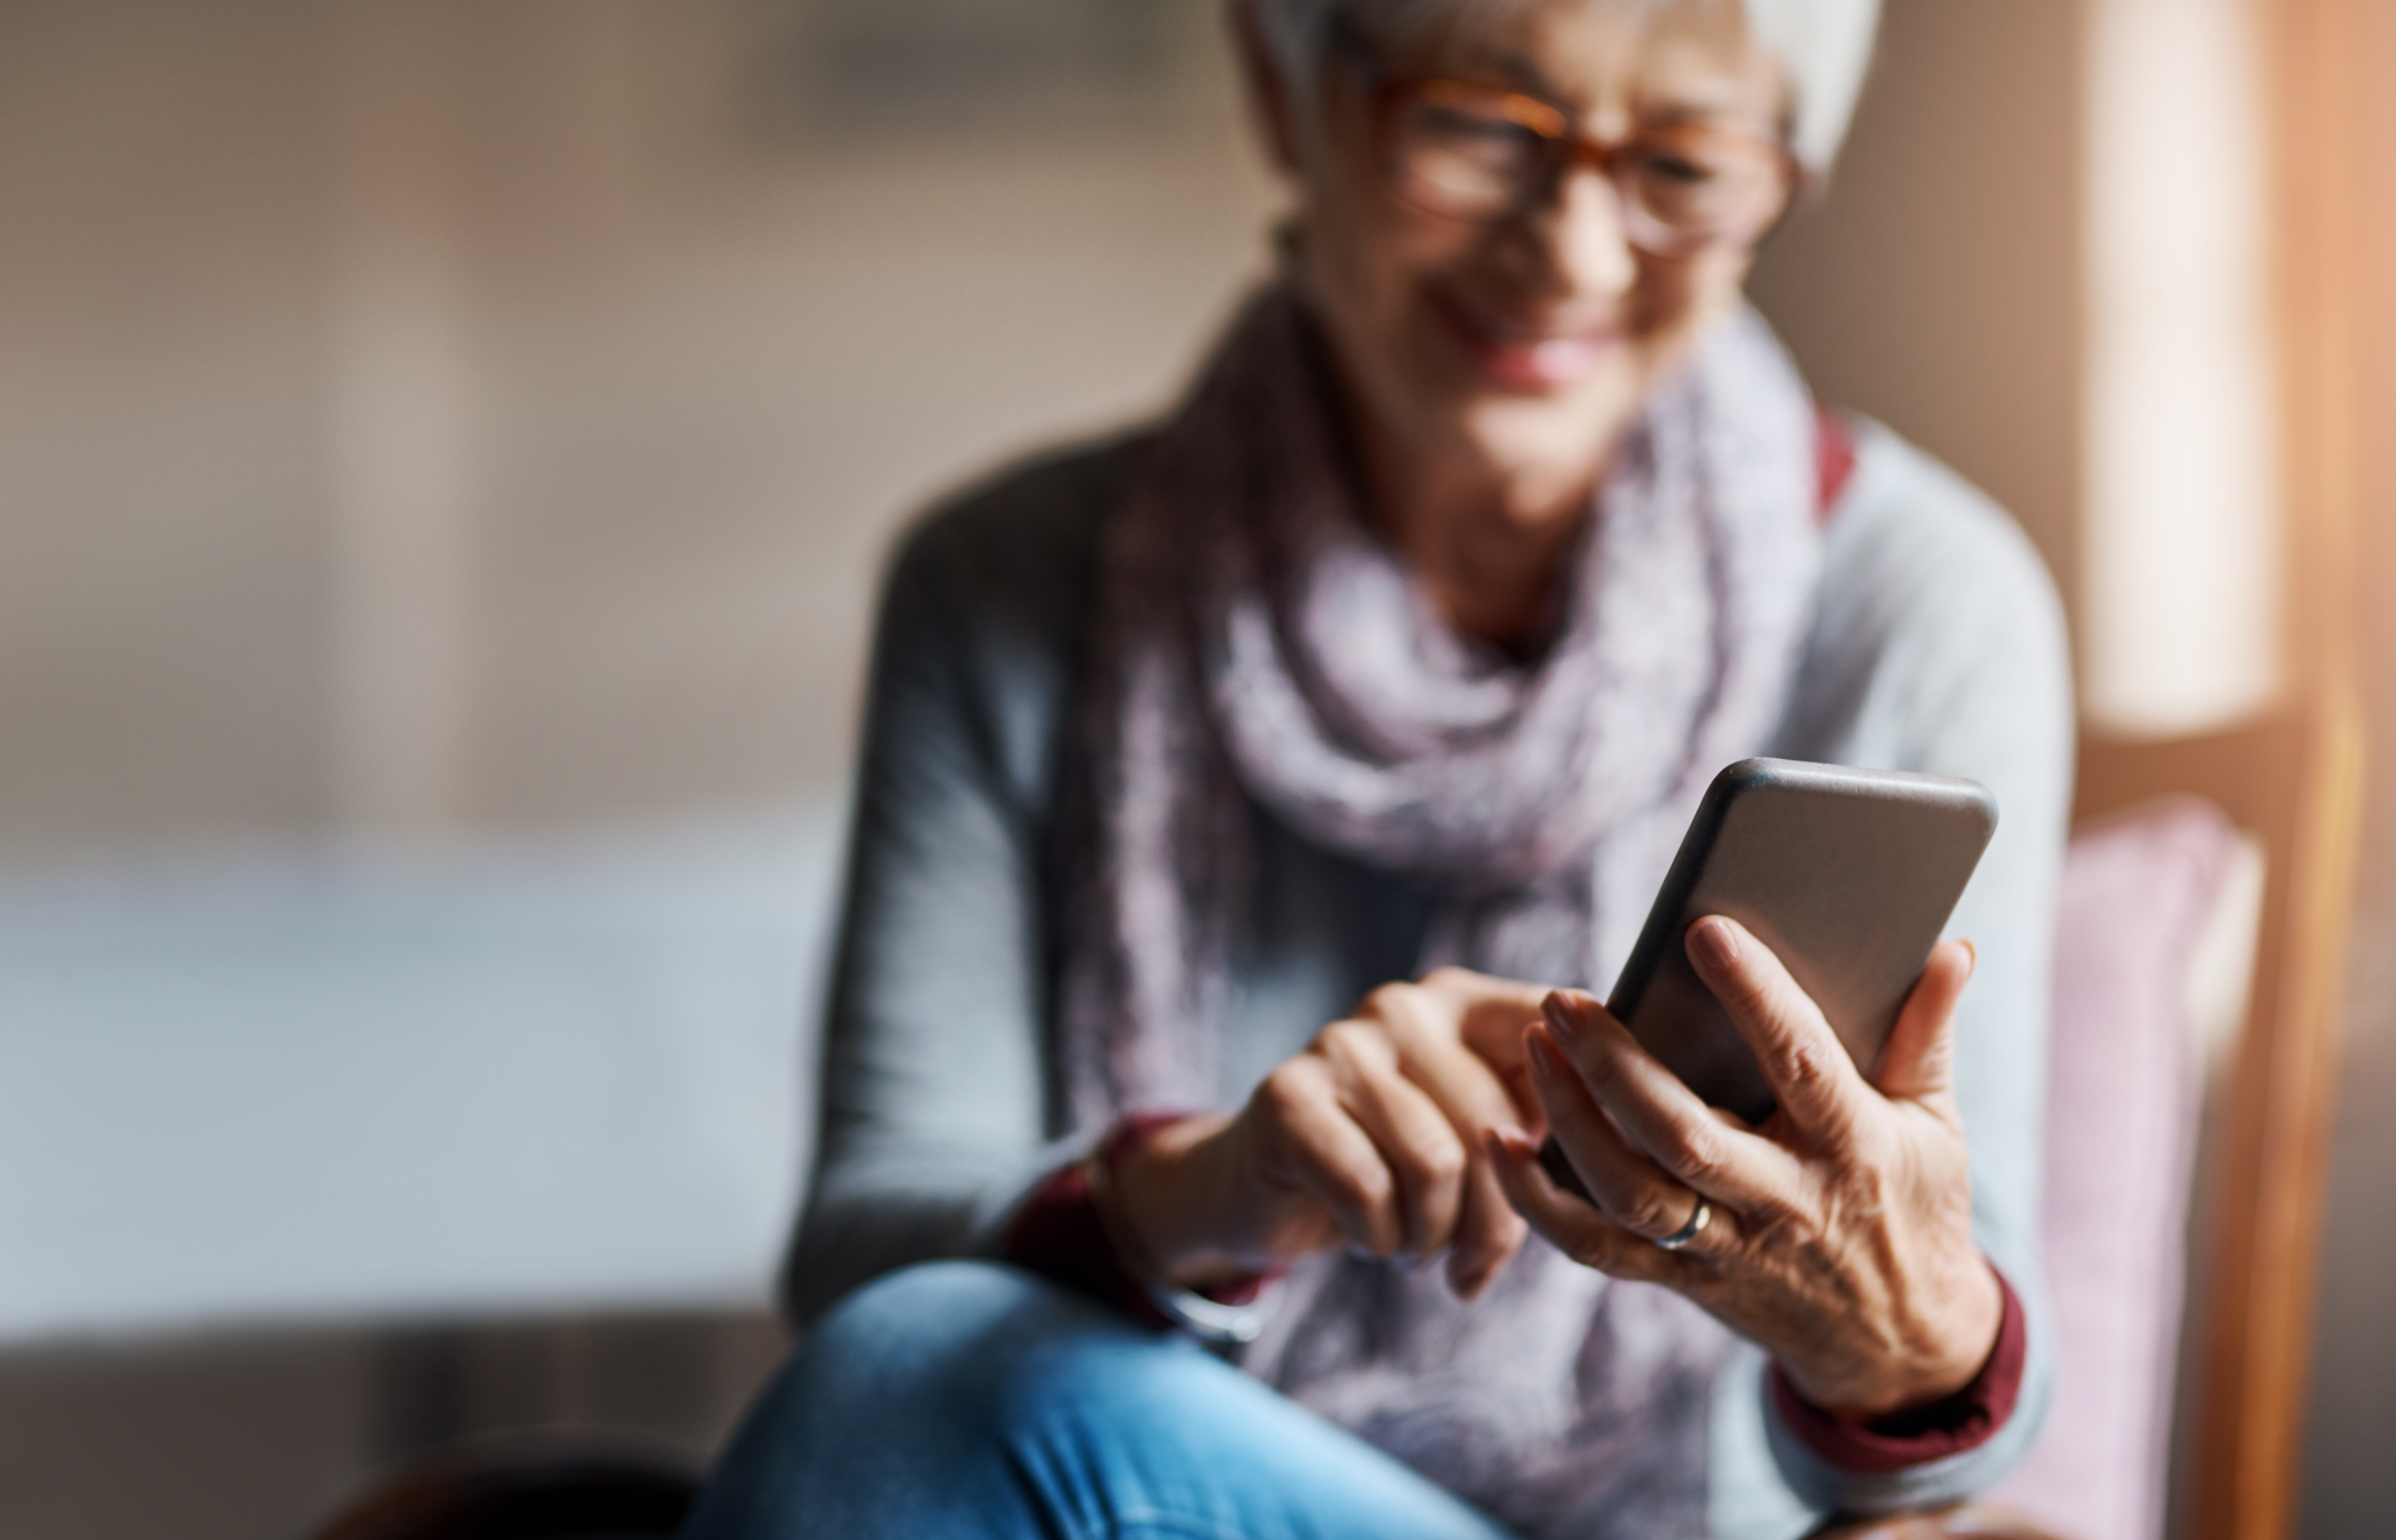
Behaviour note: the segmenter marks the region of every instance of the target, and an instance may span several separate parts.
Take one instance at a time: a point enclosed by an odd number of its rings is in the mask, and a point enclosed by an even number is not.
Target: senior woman
[[[883,604],[829,1037],[822,1155],[785,1281],[807,1339],[753,1414],[691,1523],[692,1535],[1656,1536],[1800,1533],[1817,1513],[1951,1501],[1999,1474],[2033,1434],[2047,1376],[2032,1246],[2049,907],[2067,799],[2069,691],[2053,593],[2019,533],[1969,487],[1881,428],[1824,418],[1740,288],[1754,246],[1839,140],[1872,39],[1871,0],[1250,0],[1233,7],[1259,124],[1295,197],[1278,273],[1239,313],[1184,405],[1162,426],[1020,468],[931,516],[903,546]],[[1751,1129],[1699,1105],[1599,1007],[1701,790],[1724,763],[1759,752],[1975,777],[1997,791],[2005,822],[1961,909],[1916,989],[1881,1063],[1859,1071],[1768,949],[1726,920],[1693,926],[1687,945],[1780,1092],[1773,1120]],[[1594,1202],[1564,1192],[1535,1154],[1551,1130]]]

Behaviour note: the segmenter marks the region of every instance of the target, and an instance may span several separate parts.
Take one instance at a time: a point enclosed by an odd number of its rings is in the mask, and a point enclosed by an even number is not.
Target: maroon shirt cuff
[[[1001,1241],[1002,1259],[1109,1305],[1143,1324],[1168,1328],[1175,1323],[1154,1304],[1144,1283],[1125,1265],[1098,1211],[1088,1162],[1077,1161],[1048,1175],[1019,1207]],[[1170,1111],[1125,1114],[1101,1142],[1094,1158],[1111,1167],[1132,1144],[1187,1114]],[[1269,1274],[1254,1274],[1208,1285],[1195,1292],[1219,1304],[1252,1304],[1271,1279]]]
[[[1857,447],[1852,432],[1836,413],[1817,408],[1816,416],[1817,523],[1826,525],[1851,479],[1856,466]]]
[[[1828,1464],[1853,1475],[1889,1475],[1981,1446],[2008,1422],[2017,1403],[2027,1359],[2027,1321],[2017,1296],[2001,1272],[1996,1274],[2003,1295],[2003,1314],[1995,1346],[1975,1379],[1957,1392],[1933,1404],[1858,1423],[1845,1422],[1802,1398],[1775,1363],[1767,1372],[1768,1395],[1784,1426],[1806,1449]]]

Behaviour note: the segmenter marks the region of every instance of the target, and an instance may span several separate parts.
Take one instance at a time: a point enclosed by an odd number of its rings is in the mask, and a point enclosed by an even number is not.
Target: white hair
[[[1737,0],[1756,42],[1779,64],[1791,92],[1790,145],[1801,163],[1815,175],[1826,174],[1844,135],[1870,61],[1881,0]],[[1491,10],[1524,0],[1252,0],[1265,42],[1287,80],[1311,82],[1334,19],[1344,13],[1373,36],[1404,36],[1468,19],[1472,9]]]

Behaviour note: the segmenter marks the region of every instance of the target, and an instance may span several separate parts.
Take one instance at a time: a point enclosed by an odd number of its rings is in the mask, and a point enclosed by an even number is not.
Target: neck
[[[1414,451],[1389,433],[1361,434],[1368,488],[1380,526],[1407,565],[1457,628],[1517,656],[1537,650],[1551,633],[1567,560],[1590,512],[1600,465],[1578,460],[1569,465],[1498,469]]]

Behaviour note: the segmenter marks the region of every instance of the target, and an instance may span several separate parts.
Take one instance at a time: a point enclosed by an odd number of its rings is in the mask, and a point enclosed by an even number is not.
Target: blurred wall
[[[1879,51],[1844,155],[1821,200],[1799,210],[1764,249],[1750,289],[1788,341],[1825,401],[1874,416],[1938,455],[2003,504],[2027,529],[2056,577],[2074,623],[2079,619],[2084,324],[2082,201],[2083,5],[2074,0],[1888,0]]]
[[[425,0],[405,7],[251,0],[28,0],[0,11],[0,852],[78,850],[213,837],[588,817],[779,794],[839,776],[878,554],[897,519],[930,493],[1032,442],[1123,419],[1164,402],[1260,252],[1270,194],[1245,149],[1208,17],[1126,122],[879,124],[869,136],[792,104],[771,7],[735,0]]]
[[[324,803],[321,656],[324,541],[318,395],[327,277],[322,222],[332,171],[318,127],[326,100],[320,8],[269,0],[200,7],[126,0],[56,0],[0,7],[0,829],[11,842],[32,835],[132,840],[193,826],[296,824],[319,816]]]

